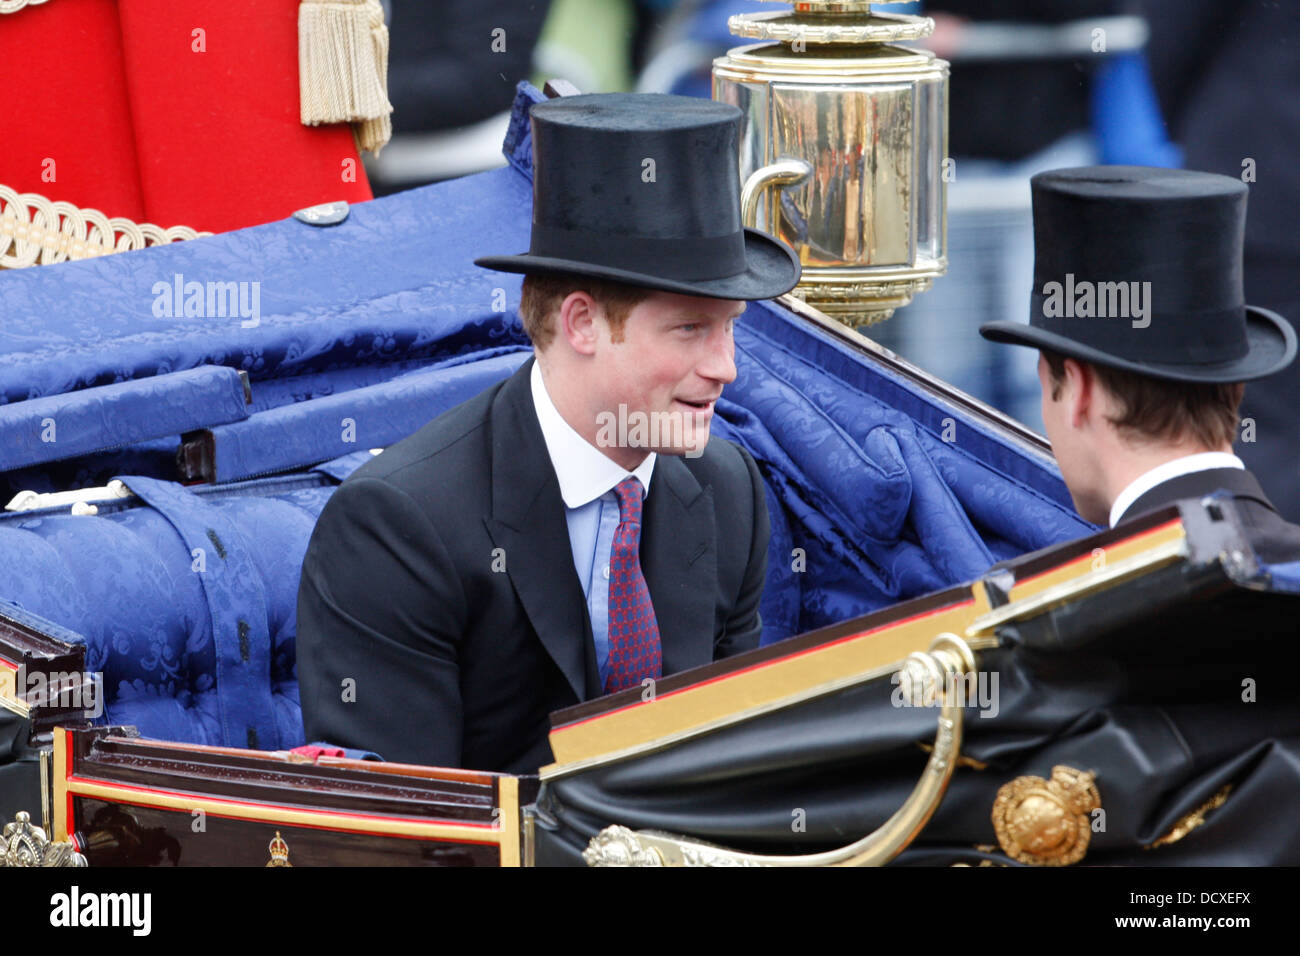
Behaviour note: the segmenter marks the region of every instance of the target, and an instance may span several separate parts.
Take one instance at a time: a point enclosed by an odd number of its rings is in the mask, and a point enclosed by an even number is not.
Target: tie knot
[[[639,479],[634,476],[629,476],[618,483],[614,489],[618,499],[620,511],[620,522],[640,522],[642,510],[642,487]]]

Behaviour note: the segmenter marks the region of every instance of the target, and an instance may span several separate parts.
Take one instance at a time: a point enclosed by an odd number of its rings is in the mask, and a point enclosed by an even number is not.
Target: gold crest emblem
[[[267,862],[266,867],[293,866],[289,861],[289,848],[287,844],[282,838],[278,829],[268,847],[271,859]]]
[[[1078,862],[1085,856],[1090,839],[1092,813],[1101,807],[1100,795],[1095,783],[1095,774],[1062,765],[1053,767],[1050,781],[1034,776],[1021,776],[999,788],[993,805],[992,822],[1002,851],[1016,861],[1033,865],[1064,866]]]

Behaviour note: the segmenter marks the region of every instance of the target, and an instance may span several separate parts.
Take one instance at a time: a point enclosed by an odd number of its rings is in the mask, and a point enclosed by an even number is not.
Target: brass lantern
[[[713,63],[713,98],[739,106],[744,116],[740,158],[747,224],[779,237],[799,252],[804,274],[793,294],[851,326],[869,325],[887,318],[946,272],[946,172],[948,63],[927,51],[894,45],[924,38],[935,29],[931,18],[873,12],[871,3],[798,0],[791,10],[733,16],[728,27],[737,36],[765,41],[734,49]]]

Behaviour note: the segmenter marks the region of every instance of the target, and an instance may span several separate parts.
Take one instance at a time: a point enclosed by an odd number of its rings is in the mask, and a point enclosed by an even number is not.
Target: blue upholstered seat
[[[171,497],[155,507],[138,498],[100,506],[98,516],[70,515],[66,508],[0,518],[0,593],[4,600],[72,631],[85,641],[87,670],[103,674],[105,723],[135,725],[146,735],[164,739],[275,749],[303,744],[295,668],[296,592],[301,564],[314,523],[336,482],[322,473],[302,477],[265,479],[195,493],[168,482]],[[153,479],[126,478],[129,485],[153,499]]]

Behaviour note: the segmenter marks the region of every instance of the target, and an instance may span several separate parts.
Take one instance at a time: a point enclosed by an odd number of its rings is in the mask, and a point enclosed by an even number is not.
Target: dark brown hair
[[[1244,383],[1203,384],[1166,381],[1091,363],[1087,363],[1101,384],[1116,399],[1118,414],[1107,420],[1122,432],[1144,439],[1177,443],[1191,437],[1210,449],[1232,444],[1237,435],[1239,408],[1245,389]],[[1050,370],[1053,400],[1058,397],[1065,378],[1064,357],[1052,351],[1041,350]]]
[[[654,293],[649,289],[606,280],[565,273],[561,274],[528,274],[524,277],[519,311],[525,331],[536,349],[545,349],[556,335],[555,316],[563,300],[576,290],[586,292],[603,307],[610,327],[612,340],[616,342],[622,341],[623,328],[630,310]]]

